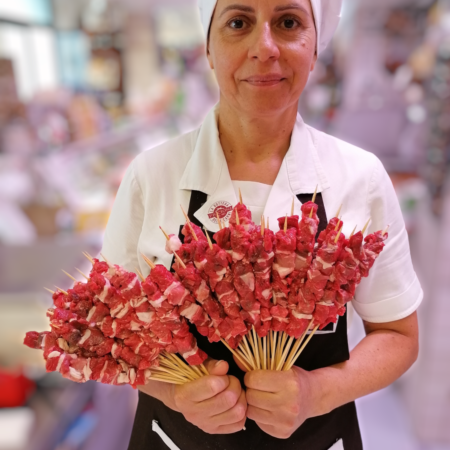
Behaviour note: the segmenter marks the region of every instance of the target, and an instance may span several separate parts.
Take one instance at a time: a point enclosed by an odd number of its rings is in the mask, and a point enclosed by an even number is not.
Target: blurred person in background
[[[418,357],[418,332],[416,311],[422,300],[423,293],[411,263],[407,233],[392,184],[381,162],[373,155],[307,126],[297,112],[297,105],[318,56],[328,44],[338,24],[341,0],[200,0],[200,9],[207,36],[207,54],[210,66],[215,72],[220,90],[220,101],[208,115],[200,128],[140,155],[131,164],[119,190],[106,232],[102,251],[106,258],[131,270],[138,267],[147,274],[148,269],[140,254],[150,255],[156,263],[170,266],[172,257],[165,252],[165,241],[159,230],[161,223],[169,230],[178,230],[184,221],[179,204],[188,211],[190,220],[214,233],[218,230],[217,211],[227,220],[240,190],[254,218],[284,216],[289,209],[294,195],[296,212],[302,203],[311,199],[317,185],[321,220],[326,222],[342,202],[346,227],[365,223],[370,216],[372,230],[384,229],[390,223],[390,238],[371,275],[360,284],[353,305],[364,321],[367,335],[349,355],[347,337],[347,316],[342,317],[335,329],[311,341],[308,354],[300,359],[292,370],[286,372],[254,371],[243,376],[227,349],[217,344],[212,345],[195,331],[200,347],[211,356],[207,366],[211,375],[182,386],[174,386],[153,381],[141,387],[138,407],[129,448],[135,450],[168,448],[152,429],[152,420],[158,420],[165,433],[166,444],[182,448],[253,449],[306,448],[310,450],[363,449],[354,400],[388,386],[405,372]]]

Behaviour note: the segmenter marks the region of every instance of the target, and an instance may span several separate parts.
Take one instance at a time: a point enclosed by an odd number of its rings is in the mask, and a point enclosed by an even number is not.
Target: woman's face
[[[270,116],[296,105],[316,61],[316,32],[310,0],[218,0],[211,26],[208,53],[209,64],[215,71],[221,92],[221,98],[228,102],[235,108],[254,116]]]

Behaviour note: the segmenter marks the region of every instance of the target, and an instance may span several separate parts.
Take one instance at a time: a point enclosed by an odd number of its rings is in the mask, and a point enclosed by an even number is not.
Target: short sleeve
[[[360,317],[367,322],[382,323],[399,320],[408,316],[417,310],[423,298],[423,291],[412,264],[408,236],[398,200],[390,178],[381,162],[377,158],[369,187],[367,203],[369,207],[369,214],[372,220],[368,231],[372,232],[385,229],[389,224],[389,236],[384,249],[371,270],[368,278],[364,278],[357,289],[353,306]]]
[[[102,248],[102,254],[112,263],[120,265],[130,271],[135,271],[135,267],[139,267],[138,258],[138,244],[143,224],[144,216],[143,195],[135,176],[134,167],[135,161],[133,161],[127,170],[118,191],[109,220],[107,225]]]

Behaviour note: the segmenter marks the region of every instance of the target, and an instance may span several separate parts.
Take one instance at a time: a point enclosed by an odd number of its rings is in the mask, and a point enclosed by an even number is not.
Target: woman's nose
[[[275,41],[270,24],[265,24],[254,29],[251,43],[248,56],[252,59],[257,59],[262,62],[265,62],[271,59],[279,59],[280,53],[278,46]]]

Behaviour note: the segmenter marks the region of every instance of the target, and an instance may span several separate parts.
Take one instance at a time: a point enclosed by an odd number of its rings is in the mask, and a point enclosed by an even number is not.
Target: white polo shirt
[[[384,250],[372,269],[369,277],[363,280],[357,289],[353,306],[362,319],[376,324],[403,319],[413,313],[422,302],[423,292],[411,262],[407,232],[393,185],[381,162],[374,155],[307,126],[298,114],[291,140],[291,144],[268,196],[263,215],[270,218],[271,229],[278,232],[276,219],[290,212],[293,197],[300,194],[312,194],[317,186],[322,195],[328,219],[332,218],[342,203],[343,232],[348,236],[357,224],[360,230],[371,217],[370,232],[381,230],[390,224],[389,237]],[[168,234],[177,234],[184,220],[180,205],[188,209],[192,189],[208,194],[208,200],[195,215],[209,231],[219,231],[215,213],[218,208],[225,212],[230,210],[238,201],[221,146],[217,126],[218,104],[207,116],[199,129],[174,139],[141,154],[131,163],[119,189],[106,231],[102,253],[111,261],[133,271],[138,267],[145,275],[150,271],[141,256],[141,252],[169,268],[172,257],[165,252],[165,237],[158,227],[162,226]],[[295,213],[299,214],[301,203],[295,198]]]

